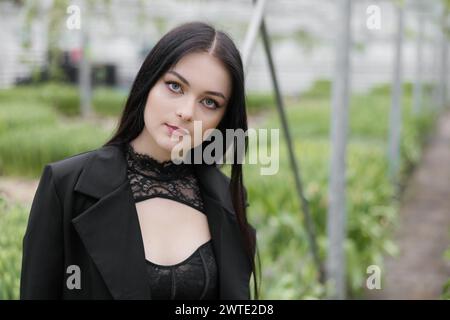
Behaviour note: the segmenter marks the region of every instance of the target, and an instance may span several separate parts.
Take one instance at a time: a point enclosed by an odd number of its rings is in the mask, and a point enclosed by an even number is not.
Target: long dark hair
[[[242,62],[239,52],[231,39],[225,32],[219,31],[210,25],[202,22],[189,22],[178,26],[164,35],[152,49],[145,59],[134,81],[119,122],[117,130],[113,136],[105,145],[122,145],[129,142],[138,136],[144,128],[144,111],[148,94],[151,89],[161,76],[179,61],[185,55],[195,52],[208,52],[221,61],[227,69],[232,79],[232,87],[231,94],[226,111],[217,128],[225,138],[227,129],[241,129],[246,133],[248,127],[247,122],[244,75]],[[242,164],[237,161],[237,144],[234,143],[234,160],[231,167],[230,188],[231,199],[236,213],[237,219],[245,244],[245,248],[252,266],[254,285],[254,298],[259,299],[259,293],[255,264],[256,240],[247,221],[245,194],[242,171]],[[245,156],[248,146],[248,139],[245,135]],[[199,146],[205,148],[210,142],[206,140]],[[231,143],[227,141],[222,154],[224,154]]]

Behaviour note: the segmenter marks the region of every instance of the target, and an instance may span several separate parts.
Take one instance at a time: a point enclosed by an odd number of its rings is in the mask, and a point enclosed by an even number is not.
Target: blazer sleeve
[[[61,202],[56,191],[51,165],[46,165],[44,169],[36,192],[33,200],[26,230],[23,240],[23,250],[20,289],[20,299],[60,299],[62,295],[64,272],[63,237],[62,218],[62,207]]]

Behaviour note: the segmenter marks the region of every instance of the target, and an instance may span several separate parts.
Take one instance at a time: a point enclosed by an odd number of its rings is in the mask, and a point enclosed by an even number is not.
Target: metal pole
[[[351,0],[339,0],[338,5],[339,18],[337,28],[338,35],[336,39],[335,52],[336,57],[331,106],[331,148],[329,194],[329,205],[327,221],[328,244],[327,271],[327,279],[334,287],[335,291],[331,294],[332,298],[341,299],[345,299],[346,295],[346,264],[344,246],[346,234],[346,184],[345,180],[346,170],[346,154],[348,122],[349,87],[350,65],[351,27]]]
[[[89,53],[90,46],[89,39],[89,29],[90,27],[89,22],[89,18],[88,5],[85,0],[81,2],[81,18],[81,47],[82,51],[79,69],[79,78],[80,100],[81,104],[80,108],[82,117],[86,118],[92,113],[91,104],[92,91],[91,76],[91,67]]]
[[[324,269],[320,261],[316,239],[316,235],[307,200],[304,195],[303,186],[300,175],[300,171],[296,159],[287,119],[284,109],[284,104],[278,82],[271,52],[271,47],[268,34],[265,26],[263,14],[265,0],[261,0],[257,2],[256,13],[253,15],[252,22],[247,33],[244,49],[244,70],[248,69],[249,58],[252,52],[258,29],[260,30],[263,42],[264,49],[268,63],[275,94],[277,108],[281,121],[288,149],[290,162],[294,177],[298,197],[299,197],[306,224],[306,230],[312,256],[317,268],[320,282],[323,283],[325,279]]]
[[[433,30],[432,49],[432,57],[433,61],[432,66],[432,81],[433,85],[432,90],[432,111],[437,112],[439,108],[439,98],[440,94],[439,92],[440,88],[439,81],[439,73],[440,75],[439,68],[440,68],[439,64],[440,58],[439,60],[440,54],[440,45],[439,45],[441,38],[440,30],[439,26],[434,26]]]
[[[261,0],[257,2],[257,3],[248,29],[246,35],[244,42],[242,51],[244,71],[246,75],[249,67],[250,57],[254,50],[254,46],[263,17],[266,4],[266,0]]]
[[[402,5],[396,6],[397,16],[397,32],[395,44],[395,53],[394,70],[392,86],[392,101],[390,113],[389,144],[389,176],[392,183],[396,184],[398,176],[400,157],[401,128],[402,126],[402,103],[401,101],[403,92],[402,87],[403,83],[402,78],[402,51],[404,15]]]
[[[414,86],[413,107],[413,111],[416,115],[422,111],[422,100],[423,102],[422,95],[423,92],[422,87],[422,77],[423,69],[422,71],[423,59],[423,44],[424,22],[424,18],[421,13],[417,13],[418,27],[417,45],[416,66],[416,74]]]
[[[448,77],[447,72],[448,74],[448,46],[446,30],[447,28],[447,12],[444,7],[442,11],[441,22],[441,33],[440,47],[441,45],[440,52],[440,61],[439,84],[439,103],[438,110],[441,111],[446,108],[447,104]]]
[[[316,235],[314,226],[306,197],[304,196],[303,185],[300,177],[299,168],[296,159],[287,119],[284,109],[284,104],[279,87],[274,65],[271,53],[270,44],[265,25],[264,19],[261,24],[261,33],[268,63],[270,70],[271,77],[274,88],[276,99],[276,104],[281,121],[288,148],[290,162],[293,173],[297,191],[297,195],[301,200],[301,204],[306,224],[308,238],[313,258],[319,273],[319,281],[324,283],[324,271],[319,257],[316,239]]]

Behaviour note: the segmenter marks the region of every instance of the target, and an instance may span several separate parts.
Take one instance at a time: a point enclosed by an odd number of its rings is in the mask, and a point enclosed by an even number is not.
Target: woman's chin
[[[169,155],[175,147],[179,144],[179,142],[171,141],[171,139],[166,137],[164,140],[160,140],[160,141],[158,144],[161,149],[166,151]]]

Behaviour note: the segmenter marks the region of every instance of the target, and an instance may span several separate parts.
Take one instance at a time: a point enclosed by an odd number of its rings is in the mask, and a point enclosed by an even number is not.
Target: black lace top
[[[145,154],[137,153],[129,143],[126,147],[127,173],[134,199],[137,202],[156,197],[171,199],[190,206],[204,213],[203,203],[198,183],[191,164],[176,164],[169,160],[161,162]],[[177,299],[218,299],[218,280],[217,267],[211,239],[199,247],[187,258],[183,261],[174,265],[159,265],[148,260],[146,262],[152,299]]]

